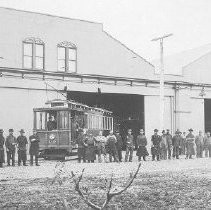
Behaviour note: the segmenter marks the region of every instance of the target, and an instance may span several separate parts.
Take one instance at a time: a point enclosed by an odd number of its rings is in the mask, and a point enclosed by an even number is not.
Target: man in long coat
[[[5,163],[4,152],[4,147],[5,139],[3,135],[3,129],[0,129],[0,168],[4,167],[3,166],[4,161]]]
[[[161,160],[166,160],[167,158],[167,150],[168,148],[166,134],[164,129],[162,132],[160,145],[161,149],[160,156]]]
[[[135,147],[134,142],[134,136],[132,134],[132,130],[130,129],[128,129],[128,133],[126,137],[126,147],[125,162],[126,162],[128,161],[128,157],[129,155],[129,162],[132,162],[133,157],[134,145]]]
[[[115,135],[117,140],[116,145],[118,158],[121,163],[122,161],[122,149],[123,143],[122,138],[119,132],[120,131],[116,131],[116,135]]]
[[[185,155],[186,153],[186,132],[183,132],[181,136],[182,136],[182,140],[181,144],[180,155]]]
[[[23,161],[23,166],[26,166],[27,155],[26,154],[27,149],[26,146],[28,143],[26,136],[25,135],[24,136],[25,132],[22,128],[20,131],[20,135],[17,138],[18,154],[18,165],[19,167],[21,165],[21,161]]]
[[[181,133],[178,129],[175,133],[175,135],[172,140],[173,150],[173,158],[179,159],[180,150],[182,139]]]
[[[107,137],[107,142],[109,157],[109,161],[112,162],[112,156],[114,160],[114,162],[118,162],[119,161],[118,158],[116,146],[117,140],[115,134],[114,136],[112,129],[109,133],[109,135]]]
[[[86,150],[85,152],[86,149],[85,142],[86,135],[82,129],[79,129],[79,134],[77,138],[76,142],[78,146],[78,162],[81,163],[81,159],[84,161],[82,162],[86,162],[85,154]]]
[[[86,149],[85,155],[86,159],[90,164],[90,162],[93,163],[96,159],[96,154],[95,141],[94,137],[92,133],[89,133],[87,136],[85,143]]]
[[[195,137],[194,136],[192,132],[193,132],[193,129],[189,129],[189,133],[186,137],[186,149],[187,147],[186,152],[186,159],[192,159],[192,155],[195,155],[194,144]]]
[[[170,130],[168,129],[167,128],[166,135],[167,147],[168,159],[171,159],[172,152],[171,154],[172,146],[172,135],[170,134]]]
[[[104,158],[104,162],[107,162],[106,151],[106,147],[105,149],[106,142],[107,140],[105,136],[103,136],[103,133],[100,129],[99,134],[96,138],[95,136],[96,149],[97,149],[98,162],[102,163],[100,162],[102,162],[102,156],[101,158],[102,154]]]
[[[9,129],[9,136],[6,137],[5,146],[6,146],[7,158],[7,163],[9,167],[10,165],[10,159],[12,159],[12,166],[15,166],[15,154],[17,141],[16,136],[15,138],[13,134],[14,130],[13,129]]]
[[[198,158],[202,158],[203,148],[204,136],[203,138],[202,131],[199,131],[199,135],[197,135],[195,139],[196,149],[196,157]]]
[[[146,161],[146,156],[150,155],[149,154],[146,147],[147,145],[147,139],[145,135],[144,134],[144,130],[142,129],[140,129],[140,135],[138,135],[136,140],[137,146],[138,147],[136,155],[138,156],[138,161],[141,161],[141,157],[143,157],[143,160]]]
[[[207,132],[207,134],[205,138],[204,139],[204,145],[205,153],[205,157],[208,157],[208,152],[209,154],[210,159],[211,157],[211,137],[210,132]]]
[[[161,138],[159,134],[158,136],[158,129],[154,129],[154,135],[152,135],[151,139],[152,145],[151,149],[152,157],[152,161],[156,160],[155,159],[155,155],[157,157],[157,161],[161,160],[160,159],[160,146]]]
[[[30,153],[30,164],[32,167],[33,163],[33,157],[35,157],[35,162],[36,166],[39,166],[38,162],[39,148],[39,143],[40,141],[39,136],[38,136],[36,131],[33,131],[33,136],[32,134],[29,138],[30,144],[29,155]]]

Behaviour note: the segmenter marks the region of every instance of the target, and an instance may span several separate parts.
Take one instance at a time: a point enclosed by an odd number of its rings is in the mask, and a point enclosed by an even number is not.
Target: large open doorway
[[[207,131],[211,132],[211,99],[204,99],[204,108],[205,124],[205,132],[209,132]]]
[[[99,89],[98,93],[94,93],[74,91],[69,91],[68,94],[68,99],[70,99],[86,104],[90,106],[94,106],[102,108],[104,108],[113,112],[114,118],[114,130],[115,130],[119,129],[125,143],[125,139],[127,132],[129,128],[133,130],[133,132],[135,139],[138,134],[140,128],[144,128],[144,96],[140,95],[132,94],[128,94],[106,93],[101,93]]]

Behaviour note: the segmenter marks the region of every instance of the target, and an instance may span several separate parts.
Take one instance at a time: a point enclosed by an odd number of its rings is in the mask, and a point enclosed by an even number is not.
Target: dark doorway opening
[[[211,99],[204,99],[204,108],[205,124],[205,132],[209,132],[207,131],[211,132]]]
[[[141,127],[142,128],[144,129],[144,96],[140,95],[132,94],[128,94],[106,93],[102,93],[99,89],[98,92],[94,93],[75,91],[69,91],[68,93],[68,97],[69,101],[70,99],[86,104],[90,106],[103,108],[109,110],[113,112],[114,120],[114,130],[120,130],[120,131],[125,143],[125,139],[127,132],[129,128],[133,130],[133,134],[136,139],[136,137]]]

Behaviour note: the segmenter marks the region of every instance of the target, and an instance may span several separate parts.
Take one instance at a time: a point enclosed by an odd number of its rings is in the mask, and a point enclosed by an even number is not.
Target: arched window
[[[58,51],[58,71],[67,72],[76,72],[77,70],[77,49],[75,45],[70,42],[65,41],[63,42],[62,42],[57,45]]]
[[[23,41],[23,68],[39,70],[44,70],[44,43],[41,39],[37,38],[36,38],[30,37],[32,38],[28,38]]]

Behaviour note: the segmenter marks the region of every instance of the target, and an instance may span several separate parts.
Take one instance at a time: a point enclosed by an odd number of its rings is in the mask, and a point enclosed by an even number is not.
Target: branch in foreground
[[[122,190],[115,192],[111,192],[113,181],[113,173],[112,175],[109,183],[107,192],[106,197],[106,199],[101,208],[100,206],[99,206],[90,201],[83,193],[80,188],[80,183],[83,177],[83,174],[85,169],[83,169],[81,175],[77,178],[73,171],[71,172],[73,180],[74,180],[75,185],[75,189],[82,198],[87,205],[92,208],[96,210],[102,210],[106,208],[108,204],[114,196],[122,194],[125,191],[130,187],[137,175],[140,169],[141,165],[141,163],[139,163],[138,167],[135,173],[131,179],[128,183]]]

